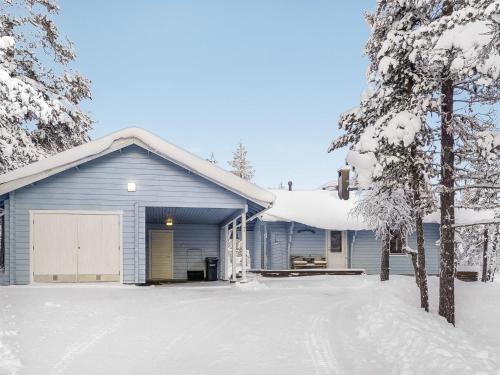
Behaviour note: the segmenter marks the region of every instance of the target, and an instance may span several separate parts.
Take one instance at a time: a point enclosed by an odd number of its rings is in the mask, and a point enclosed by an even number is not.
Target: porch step
[[[252,270],[251,272],[257,273],[265,277],[293,277],[306,276],[329,275],[361,275],[366,274],[365,269],[293,269],[291,270]]]

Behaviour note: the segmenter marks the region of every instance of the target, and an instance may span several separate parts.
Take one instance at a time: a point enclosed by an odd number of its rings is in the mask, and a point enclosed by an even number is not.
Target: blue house
[[[77,282],[116,281],[135,284],[166,280],[185,280],[191,277],[206,277],[206,258],[218,257],[218,279],[228,280],[239,272],[244,279],[247,268],[259,270],[286,270],[292,268],[294,257],[311,257],[324,269],[363,269],[370,273],[379,273],[381,245],[367,225],[349,215],[355,199],[341,200],[335,190],[291,191],[263,189],[220,168],[141,129],[131,127],[0,176],[0,284],[27,284],[33,282]],[[425,233],[428,273],[437,275],[439,266],[439,252],[436,243],[439,238],[439,225],[427,217],[425,225]],[[412,262],[402,253],[401,242],[396,239],[391,245],[391,273],[413,274]],[[407,243],[416,248],[413,236]],[[246,248],[250,255],[247,263]]]
[[[348,200],[341,200],[336,190],[290,191],[283,190],[273,190],[276,200],[273,207],[260,216],[254,227],[252,257],[252,268],[260,270],[285,270],[293,267],[292,257],[323,259],[326,264],[322,265],[329,269],[363,269],[370,274],[380,273],[381,242],[375,238],[374,232],[364,223],[351,216],[350,212],[355,202],[355,197]],[[440,236],[439,225],[436,221],[436,214],[424,218],[424,228],[426,255],[426,266],[429,274],[439,274],[439,247],[437,243]],[[408,256],[402,252],[401,241],[397,238],[391,242],[390,264],[391,274],[413,274],[413,267]],[[414,235],[408,239],[408,245],[416,250],[416,239]]]
[[[219,257],[219,278],[227,278],[229,262],[227,249],[232,241],[231,231],[240,231],[242,246],[246,247],[246,224],[271,206],[274,200],[273,194],[141,129],[129,128],[112,134],[0,176],[0,209],[3,227],[2,238],[4,270],[0,272],[0,280],[7,284],[26,284],[33,282],[119,281],[125,283],[141,284],[151,280],[186,280],[189,272],[199,273],[205,269],[205,257]]]

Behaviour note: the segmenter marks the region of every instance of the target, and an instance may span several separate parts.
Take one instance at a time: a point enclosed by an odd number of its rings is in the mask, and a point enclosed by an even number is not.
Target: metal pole
[[[241,227],[242,239],[241,237],[242,243],[242,278],[241,282],[247,282],[247,276],[246,272],[247,262],[247,246],[246,239],[247,235],[246,230],[246,213],[244,213],[241,217]]]
[[[236,256],[237,234],[236,229],[237,231],[236,219],[232,221],[232,271],[231,282],[235,282],[237,281],[236,274],[236,261],[237,257]]]

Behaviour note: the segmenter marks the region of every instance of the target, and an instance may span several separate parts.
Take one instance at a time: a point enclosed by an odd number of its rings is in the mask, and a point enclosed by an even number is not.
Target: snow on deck
[[[432,311],[430,315],[418,309],[418,296],[412,277],[399,276],[382,285],[375,276],[315,276],[304,278],[282,279],[258,279],[246,285],[231,285],[217,282],[148,287],[112,285],[40,285],[0,288],[0,374],[202,374],[449,374],[500,373],[500,332],[497,325],[500,312],[500,284],[464,283],[457,281],[457,328],[452,327],[436,315],[438,280],[430,277]]]

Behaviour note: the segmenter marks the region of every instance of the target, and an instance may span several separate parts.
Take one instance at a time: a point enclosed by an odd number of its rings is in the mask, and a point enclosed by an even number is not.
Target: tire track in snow
[[[306,342],[305,342],[307,351],[313,363],[314,369],[314,373],[317,375],[339,374],[339,364],[332,350],[326,328],[329,323],[329,319],[322,314],[313,316],[310,320],[310,325],[311,329],[306,333]]]
[[[88,350],[106,336],[115,331],[123,324],[126,318],[122,317],[117,317],[111,324],[107,324],[96,328],[68,347],[63,353],[60,360],[54,365],[51,374],[56,375],[65,373],[68,366],[80,355]]]

